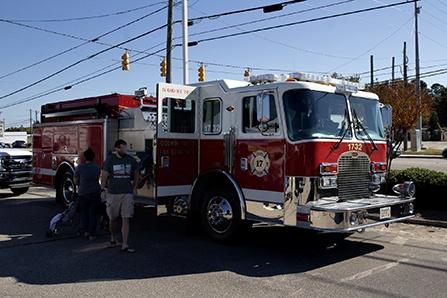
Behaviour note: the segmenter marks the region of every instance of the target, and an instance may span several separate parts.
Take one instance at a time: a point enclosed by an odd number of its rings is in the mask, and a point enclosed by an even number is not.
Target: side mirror
[[[268,128],[268,123],[271,119],[270,106],[270,95],[267,93],[261,93],[257,95],[256,100],[256,114],[257,120],[259,123],[259,127],[258,125],[259,130],[263,133],[267,131],[269,127]]]
[[[390,129],[392,126],[392,109],[391,105],[385,105],[381,104],[380,108],[382,117],[383,123],[385,129]]]
[[[270,98],[269,94],[265,93],[262,93],[257,95],[256,100],[256,108],[257,118],[258,122],[262,123],[266,123],[271,120],[270,109]]]

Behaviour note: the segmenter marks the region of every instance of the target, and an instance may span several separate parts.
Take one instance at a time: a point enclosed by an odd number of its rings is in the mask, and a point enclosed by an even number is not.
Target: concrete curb
[[[407,219],[409,220],[403,221],[406,223],[419,225],[430,226],[436,227],[447,228],[447,221],[435,220],[433,220],[415,217],[416,218]]]
[[[403,154],[398,157],[399,158],[413,158],[430,159],[443,159],[442,155],[426,155],[408,154]]]

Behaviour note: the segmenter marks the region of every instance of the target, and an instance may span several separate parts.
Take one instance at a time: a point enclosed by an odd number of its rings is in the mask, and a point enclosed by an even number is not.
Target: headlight
[[[406,182],[399,184],[398,184],[393,187],[393,191],[397,194],[405,197],[409,197],[411,198],[415,196],[416,189],[415,188],[415,184],[411,181],[406,181]]]
[[[372,175],[372,183],[376,185],[378,185],[382,184],[386,182],[386,178],[384,173],[376,173]]]
[[[322,176],[324,177],[320,177],[319,182],[320,180],[320,188],[323,189],[336,188],[337,186],[337,177],[335,176]]]

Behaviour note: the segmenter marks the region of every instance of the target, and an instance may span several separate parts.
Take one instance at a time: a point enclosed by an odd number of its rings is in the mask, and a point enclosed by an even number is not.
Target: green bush
[[[393,193],[392,188],[394,185],[405,181],[413,181],[416,186],[416,195],[415,206],[420,209],[447,210],[447,174],[423,168],[410,168],[403,170],[391,170],[386,186],[385,191],[389,194]]]

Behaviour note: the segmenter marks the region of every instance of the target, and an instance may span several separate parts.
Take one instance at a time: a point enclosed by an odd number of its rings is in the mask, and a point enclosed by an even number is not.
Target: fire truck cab
[[[288,75],[266,75],[252,76],[249,81],[218,80],[187,86],[159,83],[157,87],[157,99],[147,104],[142,100],[140,106],[120,109],[117,117],[107,117],[98,121],[102,123],[102,138],[84,135],[83,151],[92,142],[101,142],[102,158],[113,149],[111,145],[118,137],[126,140],[140,164],[141,178],[138,184],[137,201],[155,205],[158,214],[170,214],[198,220],[212,238],[223,240],[233,237],[246,222],[258,222],[289,226],[325,232],[350,233],[377,225],[401,221],[413,217],[414,183],[407,182],[394,186],[395,196],[379,194],[380,185],[385,182],[387,145],[380,101],[375,94],[359,91],[359,84],[301,73],[293,73]],[[58,162],[54,161],[53,170],[57,174]],[[56,177],[53,181],[64,181],[63,177]],[[82,125],[82,121],[71,124]]]

